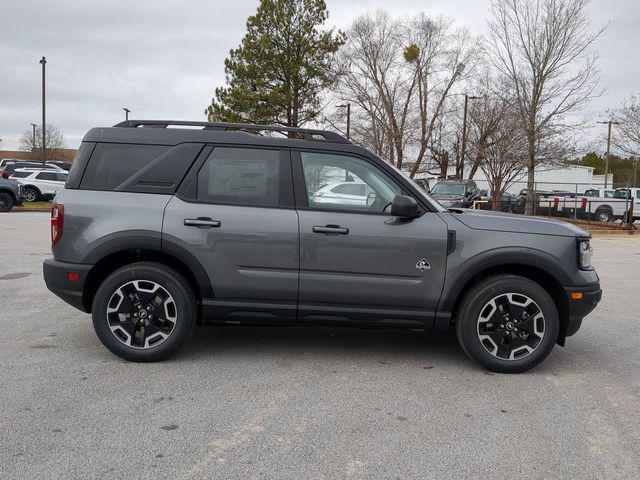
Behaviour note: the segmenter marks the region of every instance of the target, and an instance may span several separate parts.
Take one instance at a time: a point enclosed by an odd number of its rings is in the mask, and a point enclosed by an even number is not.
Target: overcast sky
[[[133,1],[111,0],[107,2],[59,0],[42,1],[2,0],[0,11],[0,136],[0,149],[17,149],[20,135],[32,124],[41,122],[41,71],[38,61],[44,54],[47,58],[47,122],[58,126],[65,135],[69,147],[77,147],[86,130],[94,126],[109,126],[124,119],[123,106],[132,109],[131,118],[204,120],[203,111],[210,101],[214,88],[224,83],[223,61],[230,49],[236,47],[244,34],[246,18],[255,12],[258,2],[253,0],[167,1]],[[591,7],[592,24],[595,29],[610,19],[614,22],[597,43],[603,84],[608,94],[594,102],[585,113],[596,119],[608,109],[617,106],[630,92],[640,93],[640,2],[636,0],[594,0]],[[489,0],[326,0],[330,13],[329,25],[345,29],[356,16],[381,7],[399,16],[423,10],[435,15],[441,14],[452,18],[457,26],[466,25],[475,34],[485,33]]]

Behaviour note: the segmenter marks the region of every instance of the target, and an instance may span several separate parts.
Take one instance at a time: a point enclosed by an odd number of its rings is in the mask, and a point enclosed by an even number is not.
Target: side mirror
[[[395,195],[391,207],[391,215],[396,217],[405,218],[416,218],[419,214],[419,210],[418,205],[415,199],[411,197],[403,195]]]
[[[481,190],[480,191],[480,196],[488,196],[488,194],[487,190],[483,190],[485,189]]]

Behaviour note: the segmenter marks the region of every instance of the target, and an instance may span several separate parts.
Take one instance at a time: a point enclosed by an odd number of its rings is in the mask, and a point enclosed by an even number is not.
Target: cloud
[[[94,126],[112,125],[124,119],[123,107],[131,108],[133,118],[204,119],[203,111],[211,98],[214,88],[224,83],[224,60],[230,49],[238,45],[244,33],[246,18],[255,12],[257,1],[126,1],[120,0],[105,2],[59,0],[28,2],[21,0],[3,0],[0,40],[0,138],[5,138],[0,148],[16,148],[22,132],[28,129],[30,123],[41,123],[40,56],[47,55],[47,121],[58,126],[64,133],[70,146],[76,146],[86,130]],[[619,19],[598,42],[604,86],[610,91],[607,96],[593,103],[591,110],[598,113],[614,106],[635,88],[634,80],[640,73],[637,53],[640,42],[634,30],[640,22],[640,7],[635,1],[627,0],[618,2],[597,1],[592,6],[593,23],[612,17]],[[440,14],[453,18],[457,25],[466,25],[475,33],[486,32],[487,0],[442,1],[406,0],[351,1],[329,0],[330,25],[345,29],[356,16],[382,7],[400,16],[422,10],[434,15]]]

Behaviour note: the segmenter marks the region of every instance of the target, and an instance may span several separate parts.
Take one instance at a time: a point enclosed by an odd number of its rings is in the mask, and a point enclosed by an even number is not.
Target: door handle
[[[217,228],[221,226],[221,222],[217,220],[213,220],[208,217],[200,217],[196,218],[184,218],[184,226],[194,226],[200,228]]]
[[[313,233],[333,234],[337,234],[346,235],[350,233],[348,228],[341,227],[337,225],[331,225],[319,226],[317,225],[312,228]]]

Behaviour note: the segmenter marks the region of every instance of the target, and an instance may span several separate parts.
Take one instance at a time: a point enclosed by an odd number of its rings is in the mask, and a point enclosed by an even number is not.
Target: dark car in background
[[[23,200],[21,187],[16,180],[0,178],[0,212],[8,212],[16,205],[21,205]]]
[[[49,162],[45,163],[43,167],[42,162],[26,161],[11,161],[5,163],[0,169],[0,177],[7,179],[12,176],[16,169],[25,168],[41,168],[54,169],[62,171],[65,169],[53,163]]]
[[[434,186],[430,193],[431,197],[439,202],[443,206],[447,208],[453,207],[464,208],[469,208],[473,206],[473,201],[481,199],[480,191],[474,181],[470,180],[442,180]]]

